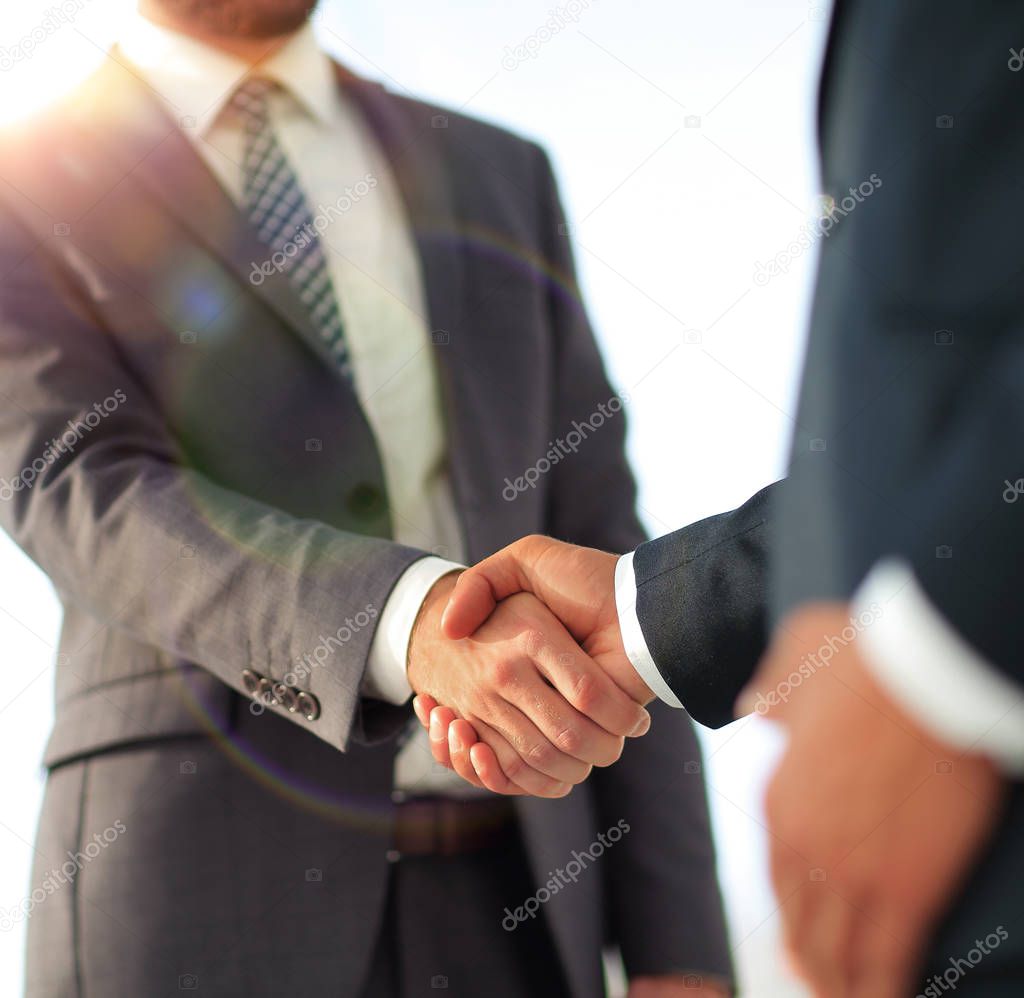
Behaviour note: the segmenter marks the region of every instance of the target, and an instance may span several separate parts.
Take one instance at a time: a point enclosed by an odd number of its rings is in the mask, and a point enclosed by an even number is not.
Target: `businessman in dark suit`
[[[458,996],[602,995],[601,946],[619,945],[634,994],[723,994],[731,973],[695,734],[684,718],[629,746],[619,763],[567,798],[568,786],[622,754],[625,735],[645,731],[649,719],[532,596],[508,602],[483,636],[451,649],[438,631],[455,561],[479,559],[524,534],[539,530],[620,551],[640,542],[620,401],[608,384],[576,290],[550,166],[537,146],[470,119],[388,93],[333,64],[316,45],[303,2],[147,0],[98,74],[63,102],[0,137],[0,515],[3,525],[52,579],[64,605],[48,781],[37,846],[27,972],[29,998],[175,994],[407,997],[437,988]],[[557,800],[500,800],[436,769],[410,710],[411,682],[474,704],[477,672],[500,675],[475,712],[526,788]],[[554,438],[587,421],[586,460],[568,448],[540,465]],[[666,772],[666,759],[691,759],[688,773]],[[509,496],[507,483],[526,475],[530,487]]]
[[[728,722],[742,687],[740,711],[756,710],[787,725],[789,745],[768,796],[773,874],[784,911],[788,946],[818,994],[878,998],[914,994],[1018,995],[1024,990],[1024,920],[1019,885],[1024,862],[1024,805],[1018,778],[1024,770],[1024,680],[1018,579],[1024,536],[1017,509],[1023,372],[1024,261],[1015,224],[1023,209],[1020,50],[1024,16],[1019,3],[904,3],[840,0],[832,27],[821,95],[822,170],[826,189],[844,210],[823,249],[790,476],[738,509],[647,544],[621,558],[541,538],[525,539],[462,576],[445,621],[450,636],[469,634],[497,600],[526,589],[541,596],[594,657],[630,659],[641,684],[630,689],[642,702],[656,695],[712,725]],[[457,732],[457,746],[437,742],[435,756],[474,781],[514,790],[488,746],[475,743],[471,727],[426,696],[417,703]],[[770,601],[776,636],[756,677],[751,678],[767,640]],[[852,193],[872,175],[881,181],[870,203]]]

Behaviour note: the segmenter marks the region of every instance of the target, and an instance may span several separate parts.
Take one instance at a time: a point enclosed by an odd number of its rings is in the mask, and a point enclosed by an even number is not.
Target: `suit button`
[[[261,676],[249,669],[244,669],[241,675],[243,688],[250,696],[254,696],[258,689]]]
[[[320,705],[318,699],[313,695],[305,691],[299,691],[297,699],[297,706],[298,712],[302,714],[307,721],[315,721],[319,718],[321,711]]]
[[[273,685],[273,694],[278,703],[292,713],[296,711],[298,696],[297,691],[281,682],[278,682]]]
[[[353,515],[362,519],[369,519],[377,516],[384,512],[386,504],[383,492],[375,485],[368,483],[360,483],[350,491],[346,500],[348,509]]]
[[[273,692],[273,685],[269,679],[261,676],[259,679],[255,696],[259,700],[266,705],[276,705],[277,701]]]

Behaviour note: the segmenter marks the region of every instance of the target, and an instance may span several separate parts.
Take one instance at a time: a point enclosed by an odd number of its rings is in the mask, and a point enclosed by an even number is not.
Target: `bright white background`
[[[571,220],[585,294],[615,383],[631,395],[631,454],[640,479],[642,512],[652,532],[663,532],[737,504],[783,472],[814,262],[809,252],[763,288],[754,282],[755,267],[782,252],[816,211],[814,99],[825,26],[823,0],[573,0],[555,8],[549,0],[392,0],[384,5],[335,0],[326,4],[319,27],[324,43],[346,63],[402,92],[414,93],[512,127],[543,142],[552,153]],[[31,843],[43,786],[39,762],[51,719],[52,668],[60,611],[49,583],[5,537],[0,534],[0,646],[6,679],[0,695],[0,756],[4,761],[4,793],[0,801],[0,909],[10,909],[30,892]],[[778,914],[767,881],[760,798],[777,743],[758,721],[743,721],[707,736],[708,778],[735,951],[746,994],[784,998],[802,993],[786,976],[778,952]],[[106,0],[67,0],[74,19],[42,42],[30,60],[0,74],[0,119],[101,58],[123,3]],[[0,47],[9,48],[38,25],[50,1],[24,0],[0,15]],[[0,987],[5,995],[20,991],[24,923],[0,935]],[[514,50],[530,38],[536,54],[511,69]],[[542,29],[554,10],[566,26],[553,34]]]

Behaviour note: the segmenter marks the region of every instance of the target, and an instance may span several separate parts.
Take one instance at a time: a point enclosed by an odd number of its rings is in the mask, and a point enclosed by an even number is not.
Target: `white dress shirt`
[[[362,692],[398,705],[413,695],[406,674],[406,657],[413,623],[427,592],[440,577],[459,566],[444,559],[461,559],[463,542],[448,473],[444,417],[437,372],[434,366],[419,259],[404,204],[384,153],[356,107],[339,90],[331,61],[317,43],[309,23],[259,67],[259,75],[275,80],[283,88],[271,97],[270,120],[306,196],[311,214],[332,219],[320,236],[343,320],[357,395],[377,440],[383,464],[396,542],[440,554],[417,561],[402,576],[381,612]],[[244,132],[236,117],[222,112],[249,69],[241,60],[133,14],[128,17],[117,46],[167,108],[230,197],[238,204],[242,201]],[[416,723],[396,762],[395,786],[403,792],[477,793],[456,775],[434,764],[425,732]]]
[[[883,561],[870,573],[852,600],[851,615],[874,621],[860,634],[859,645],[864,661],[879,685],[928,731],[955,749],[986,754],[1010,773],[1024,774],[1024,690],[989,664],[960,637],[927,598],[908,566],[898,561]],[[668,686],[657,667],[644,639],[636,609],[637,592],[632,552],[619,560],[616,567],[616,600],[624,646],[631,662],[655,695],[673,707],[685,707]],[[880,613],[870,612],[874,606],[882,609]]]

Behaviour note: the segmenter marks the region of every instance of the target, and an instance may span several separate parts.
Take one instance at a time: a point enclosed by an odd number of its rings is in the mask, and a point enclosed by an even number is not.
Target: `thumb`
[[[449,601],[442,615],[441,622],[442,634],[449,639],[458,640],[472,635],[489,617],[496,607],[498,599],[493,590],[488,575],[478,566],[462,573],[449,597]]]
[[[532,574],[520,555],[527,554],[524,542],[517,542],[463,572],[458,579],[442,617],[441,625],[442,633],[449,639],[457,640],[470,636],[488,619],[499,601],[520,592],[534,592]]]

